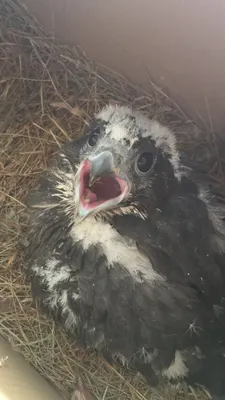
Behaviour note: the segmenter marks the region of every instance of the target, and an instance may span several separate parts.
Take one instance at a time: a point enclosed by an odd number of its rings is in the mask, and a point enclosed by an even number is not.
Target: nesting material
[[[23,257],[23,249],[26,244],[26,224],[25,201],[28,191],[34,186],[40,172],[46,166],[50,157],[65,141],[81,135],[92,115],[108,102],[129,105],[168,124],[177,133],[180,146],[188,156],[201,161],[212,178],[215,190],[223,197],[225,192],[224,160],[219,152],[224,145],[217,137],[212,128],[209,115],[209,128],[198,129],[171,100],[158,88],[152,84],[152,95],[135,86],[124,78],[105,68],[100,69],[93,65],[75,48],[71,49],[46,36],[40,26],[16,0],[1,0],[0,5],[0,180],[0,236],[2,241],[0,251],[0,333],[35,366],[38,371],[58,388],[68,400],[74,392],[79,375],[96,399],[130,399],[146,400],[153,399],[203,399],[206,394],[202,391],[187,390],[185,384],[175,390],[164,385],[157,393],[151,390],[141,378],[125,370],[110,366],[93,352],[81,349],[69,340],[65,333],[36,309],[31,298],[29,282],[25,281]]]

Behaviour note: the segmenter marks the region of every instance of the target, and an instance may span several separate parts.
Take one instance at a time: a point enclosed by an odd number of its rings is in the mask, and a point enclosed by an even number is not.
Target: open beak
[[[95,213],[101,210],[106,209],[113,208],[121,202],[125,198],[128,193],[128,184],[126,180],[122,178],[115,172],[113,156],[111,152],[105,151],[90,159],[84,160],[81,164],[78,174],[78,188],[77,188],[79,195],[79,213],[81,217],[85,217],[91,213]]]

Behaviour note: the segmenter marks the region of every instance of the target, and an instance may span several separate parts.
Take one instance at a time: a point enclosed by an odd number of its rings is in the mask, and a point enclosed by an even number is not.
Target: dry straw
[[[45,167],[50,156],[64,141],[81,134],[92,115],[107,102],[131,105],[135,108],[168,123],[178,134],[179,142],[184,151],[191,157],[201,160],[214,180],[215,189],[221,188],[222,195],[224,188],[224,161],[219,153],[216,137],[212,129],[199,130],[161,90],[152,84],[152,96],[117,74],[105,68],[98,68],[91,64],[78,49],[71,49],[46,36],[40,26],[16,0],[0,0],[0,6],[0,203],[0,235],[1,239],[0,256],[0,333],[37,368],[40,373],[54,384],[68,399],[75,388],[78,376],[82,377],[85,383],[97,399],[131,400],[203,398],[203,392],[188,390],[185,386],[175,390],[164,386],[157,392],[151,391],[142,379],[116,367],[112,367],[92,352],[78,348],[75,343],[71,343],[64,332],[53,323],[40,314],[33,303],[30,294],[30,288],[24,277],[23,247],[26,243],[25,234],[26,226],[25,201],[27,193],[35,183],[39,173]]]

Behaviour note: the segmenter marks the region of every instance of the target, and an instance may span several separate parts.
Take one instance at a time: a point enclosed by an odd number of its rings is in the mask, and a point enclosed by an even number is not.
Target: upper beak
[[[92,183],[98,179],[111,174],[113,171],[114,163],[112,153],[109,151],[105,151],[90,159],[92,165],[90,173],[90,183]]]

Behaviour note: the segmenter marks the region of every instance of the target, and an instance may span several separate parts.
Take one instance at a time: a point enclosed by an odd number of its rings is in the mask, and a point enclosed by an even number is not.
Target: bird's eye
[[[95,146],[99,138],[100,132],[100,128],[99,130],[98,128],[94,130],[90,135],[88,139],[88,143],[90,147],[91,145],[91,147]]]
[[[154,155],[150,152],[144,152],[137,157],[135,168],[137,173],[141,174],[145,174],[149,172],[151,169],[153,165],[154,161]]]

